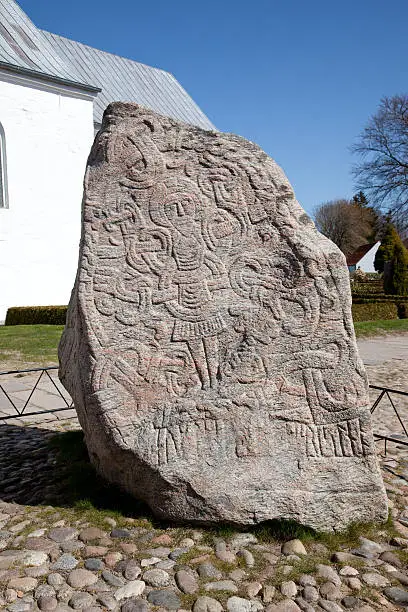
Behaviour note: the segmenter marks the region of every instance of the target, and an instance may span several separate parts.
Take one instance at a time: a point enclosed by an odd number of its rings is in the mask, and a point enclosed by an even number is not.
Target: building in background
[[[359,269],[367,273],[372,273],[376,272],[374,265],[375,256],[379,247],[381,243],[379,240],[375,243],[366,244],[361,246],[349,256],[347,258],[347,263],[349,272],[353,272]]]
[[[8,306],[67,304],[76,273],[79,240],[83,174],[95,131],[100,127],[103,111],[109,103],[116,100],[135,102],[167,116],[207,129],[215,129],[213,125],[170,73],[135,62],[38,29],[13,0],[0,0],[0,321],[4,320]]]

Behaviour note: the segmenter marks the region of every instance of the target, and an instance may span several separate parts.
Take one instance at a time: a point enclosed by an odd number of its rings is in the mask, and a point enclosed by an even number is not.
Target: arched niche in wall
[[[7,170],[6,147],[6,138],[4,129],[2,124],[0,121],[0,208],[8,208],[8,201],[7,178]]]

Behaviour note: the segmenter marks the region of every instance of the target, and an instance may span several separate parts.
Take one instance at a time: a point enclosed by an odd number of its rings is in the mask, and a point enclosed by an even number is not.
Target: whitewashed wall
[[[75,92],[65,91],[63,87],[48,88],[41,84],[28,86],[10,81],[9,77],[0,74],[0,120],[4,129],[6,140],[7,170],[9,209],[0,209],[0,322],[4,320],[7,308],[13,306],[67,304],[75,277],[80,233],[80,218],[82,191],[82,182],[87,158],[93,139],[93,106],[91,97],[76,97]]]

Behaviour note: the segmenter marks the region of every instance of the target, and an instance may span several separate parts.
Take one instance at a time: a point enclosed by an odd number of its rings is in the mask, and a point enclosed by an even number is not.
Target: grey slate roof
[[[47,40],[55,49],[64,62],[72,67],[79,76],[81,80],[98,86],[101,90],[94,101],[94,121],[101,124],[103,111],[109,103],[114,101],[135,102],[159,113],[210,130],[215,130],[214,126],[178,82],[173,75],[165,71],[142,64],[132,60],[108,53],[48,32],[42,31]]]
[[[91,81],[83,80],[76,72],[73,65],[65,63],[57,53],[47,38],[31,21],[14,0],[0,0],[0,68],[38,77],[68,84],[74,84],[90,91],[95,91]]]

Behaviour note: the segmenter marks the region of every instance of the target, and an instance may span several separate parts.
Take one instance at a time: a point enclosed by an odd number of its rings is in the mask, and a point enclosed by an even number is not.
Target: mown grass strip
[[[393,320],[381,320],[373,321],[355,322],[354,325],[357,338],[374,336],[408,332],[408,319],[397,319]]]
[[[0,326],[0,369],[2,362],[9,362],[16,363],[18,367],[24,368],[27,363],[41,365],[54,363],[58,364],[57,348],[64,326],[60,325],[17,325],[15,326]]]

